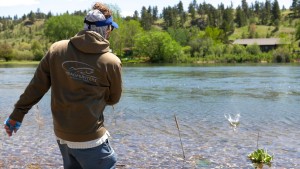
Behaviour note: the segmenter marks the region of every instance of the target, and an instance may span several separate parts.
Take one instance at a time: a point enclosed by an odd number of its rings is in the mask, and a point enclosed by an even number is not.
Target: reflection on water
[[[276,65],[274,66],[217,66],[203,67],[181,66],[154,66],[124,67],[124,92],[120,102],[115,108],[109,107],[105,110],[106,125],[112,136],[111,141],[119,159],[118,168],[253,168],[252,163],[248,160],[247,155],[257,149],[257,132],[260,132],[259,147],[268,149],[269,154],[274,154],[274,160],[271,168],[300,168],[300,162],[300,122],[299,106],[300,98],[300,66],[284,66]],[[0,131],[1,137],[0,168],[24,168],[31,165],[40,165],[44,168],[62,168],[62,162],[52,129],[52,119],[49,105],[50,93],[45,96],[28,114],[25,118],[21,128],[16,135],[10,138],[4,135],[4,130]],[[0,89],[1,97],[0,102],[1,122],[12,111],[13,105],[21,94],[33,75],[35,68],[0,68]],[[223,115],[230,112],[232,120],[238,112],[243,117],[235,133],[228,125],[228,121]],[[186,157],[183,161],[180,139],[173,114],[176,114],[180,129],[182,144]],[[43,121],[43,126],[36,122],[36,118]]]

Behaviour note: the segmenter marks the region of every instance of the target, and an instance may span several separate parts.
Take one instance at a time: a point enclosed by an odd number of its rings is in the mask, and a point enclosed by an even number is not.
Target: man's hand
[[[21,123],[16,121],[9,118],[8,117],[4,123],[4,127],[8,136],[12,136],[13,131],[15,134],[20,127],[21,125]]]

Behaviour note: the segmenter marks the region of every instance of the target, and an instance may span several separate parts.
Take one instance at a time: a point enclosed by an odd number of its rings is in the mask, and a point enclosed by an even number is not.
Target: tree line
[[[277,32],[283,19],[281,12],[287,9],[283,6],[281,10],[277,0],[272,1],[268,0],[264,2],[255,1],[254,3],[248,4],[246,0],[241,0],[241,4],[235,10],[232,4],[225,7],[223,3],[219,4],[217,7],[205,2],[198,4],[196,0],[193,0],[189,5],[186,12],[181,1],[176,5],[163,8],[162,13],[159,13],[157,6],[142,7],[140,14],[136,9],[132,16],[121,17],[117,10],[114,14],[114,18],[121,28],[113,32],[110,40],[112,49],[120,58],[132,60],[139,60],[143,59],[150,62],[208,62],[212,61],[217,62],[258,62],[262,61],[273,62],[288,62],[294,59],[298,59],[299,55],[292,53],[291,46],[277,49],[268,53],[262,52],[257,44],[251,45],[246,47],[238,45],[233,45],[230,37],[236,29],[243,27],[248,27],[248,32],[243,34],[241,38],[259,38],[260,36],[256,30],[256,25],[265,25],[274,27],[273,32]],[[37,12],[31,12],[19,19],[16,19],[0,17],[0,35],[1,39],[17,39],[10,43],[6,41],[0,41],[0,56],[6,60],[13,59],[20,59],[25,58],[35,60],[39,60],[52,42],[63,39],[67,39],[75,35],[83,26],[83,19],[87,11],[76,11],[70,15],[69,12],[55,16],[51,12],[44,14],[37,10]],[[298,13],[300,9],[298,1],[292,1],[290,19],[300,17]],[[300,33],[295,35],[295,41],[300,38]],[[39,21],[43,21],[41,25],[33,24]],[[118,8],[113,5],[112,8]]]

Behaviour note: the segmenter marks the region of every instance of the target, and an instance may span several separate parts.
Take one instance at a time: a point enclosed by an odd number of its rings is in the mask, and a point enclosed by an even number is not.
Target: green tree
[[[122,56],[123,52],[124,44],[124,33],[126,36],[126,32],[122,31],[125,28],[124,23],[129,22],[126,20],[122,19],[119,13],[113,13],[113,18],[116,23],[118,23],[119,27],[119,29],[113,29],[115,30],[111,33],[109,41],[110,41],[110,47],[113,51],[115,53],[119,56]]]
[[[143,28],[141,26],[140,22],[139,22],[135,20],[131,20],[127,22],[122,23],[124,24],[123,25],[122,29],[116,31],[120,31],[122,37],[122,41],[124,41],[124,47],[132,49],[134,46],[134,38],[143,31]]]
[[[65,15],[55,16],[54,16],[48,19],[45,24],[45,28],[44,32],[45,36],[49,38],[52,42],[64,39],[69,39],[69,38],[74,36],[77,32],[81,30],[83,25],[82,24],[82,17],[80,16],[75,16],[67,14],[63,14]]]
[[[33,23],[33,21],[34,23],[36,19],[36,15],[32,10],[28,15],[29,20]]]
[[[133,19],[138,21],[139,19],[139,14],[137,10],[135,10],[132,18]]]
[[[152,9],[149,5],[149,7],[147,11],[146,7],[143,6],[142,8],[141,15],[141,24],[144,30],[150,30],[153,22],[152,20],[152,16],[151,11],[152,13]]]
[[[224,42],[226,42],[228,38],[228,36],[234,32],[234,18],[233,11],[232,7],[229,7],[227,8],[223,11],[222,22],[220,27],[224,32],[225,35]]]
[[[171,37],[167,32],[153,31],[145,33],[136,36],[135,41],[135,54],[138,56],[148,57],[150,61],[150,62],[157,63],[162,62],[166,63],[171,62],[176,62],[179,58],[182,53],[181,46],[174,40]]]
[[[299,6],[300,8],[299,4],[300,6],[299,0],[293,0],[291,7],[291,9],[293,12],[294,17],[298,17],[299,15]]]
[[[180,15],[184,12],[183,5],[182,1],[180,1],[177,6],[178,10],[178,14]]]
[[[274,25],[276,23],[274,21],[278,20],[278,22],[281,18],[281,13],[278,1],[276,0],[274,0],[273,4],[272,5],[272,11],[271,9],[272,13],[272,19]]]
[[[169,7],[163,9],[163,11],[162,15],[164,20],[165,28],[166,30],[169,27],[177,28],[178,24],[177,23],[177,19],[178,15],[177,10],[176,8],[173,8],[169,6]]]
[[[260,15],[261,23],[264,25],[270,24],[269,23],[271,19],[271,5],[272,7],[270,0],[266,0],[265,3],[264,8],[262,10],[261,17]]]
[[[195,19],[196,13],[196,11],[194,5],[191,3],[190,3],[188,8],[188,12],[191,14],[191,18],[194,19]]]
[[[158,7],[156,6],[155,5],[152,9],[152,20],[155,21],[158,19]]]
[[[242,10],[240,6],[239,5],[236,9],[235,23],[237,24],[237,27],[242,27],[246,25],[247,24],[247,20],[245,14]]]
[[[260,5],[259,1],[256,0],[254,6],[254,13],[256,17],[260,16],[261,10],[260,9]]]
[[[300,22],[297,23],[296,31],[295,35],[296,41],[299,40],[300,40]]]
[[[245,13],[246,19],[249,19],[249,9],[248,4],[246,0],[242,0],[241,4],[243,5],[241,6],[244,13]]]

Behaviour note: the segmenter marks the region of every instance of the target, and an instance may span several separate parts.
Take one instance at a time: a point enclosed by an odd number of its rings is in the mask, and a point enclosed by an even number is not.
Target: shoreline
[[[278,63],[272,62],[260,61],[262,62],[253,62],[235,63],[224,63],[213,61],[202,61],[187,63],[154,63],[142,61],[138,61],[124,60],[122,58],[122,64],[125,65],[145,64],[148,65],[170,65],[183,64],[201,65],[239,65],[248,64],[263,65],[282,64],[300,64],[300,60],[295,60],[291,62]],[[28,60],[18,61],[15,60],[11,61],[6,61],[0,60],[0,66],[3,65],[37,65],[41,62],[39,61],[26,61]]]

